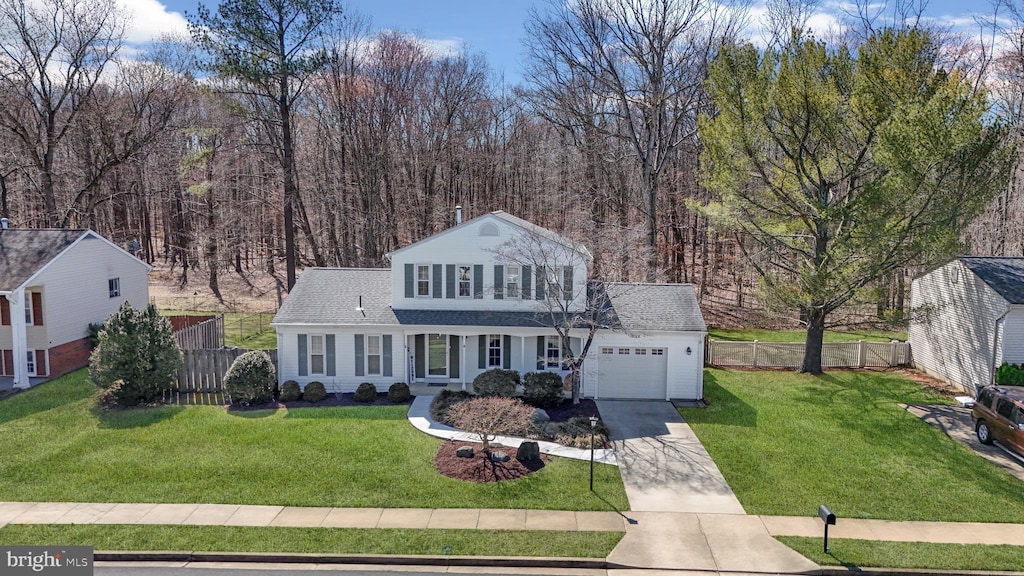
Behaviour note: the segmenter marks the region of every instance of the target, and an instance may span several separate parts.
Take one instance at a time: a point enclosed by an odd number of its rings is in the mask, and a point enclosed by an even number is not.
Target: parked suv
[[[1024,386],[986,386],[980,390],[971,412],[979,442],[986,444],[996,441],[1024,456]]]

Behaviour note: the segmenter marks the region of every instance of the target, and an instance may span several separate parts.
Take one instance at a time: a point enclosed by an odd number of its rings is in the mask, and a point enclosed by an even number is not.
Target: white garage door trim
[[[665,399],[667,394],[667,365],[668,349],[663,347],[611,346],[600,346],[598,350],[598,372],[597,397],[611,399]]]

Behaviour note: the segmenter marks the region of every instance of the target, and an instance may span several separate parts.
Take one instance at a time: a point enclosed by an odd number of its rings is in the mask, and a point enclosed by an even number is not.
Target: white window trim
[[[429,264],[415,264],[415,289],[414,294],[416,298],[428,298],[432,297],[433,277],[433,267]],[[420,279],[419,273],[421,268],[427,268],[427,276],[426,280],[427,284],[427,289],[425,294],[420,294],[419,285],[423,280]]]
[[[308,340],[307,358],[308,374],[311,376],[322,376],[326,375],[326,334],[308,334]],[[313,357],[315,356],[313,352],[313,342],[314,338],[320,338],[322,348],[321,353],[317,355],[322,357],[322,370],[318,372],[314,370]]]
[[[37,376],[37,360],[34,348],[26,351],[26,368],[28,376]]]
[[[456,264],[455,295],[457,299],[472,299],[474,296],[473,292],[474,280],[474,266],[469,264]],[[460,288],[463,281],[461,280],[460,273],[463,268],[468,269],[468,291],[467,295],[462,295],[460,292]]]
[[[545,367],[562,369],[562,348],[561,337],[556,335],[557,336],[547,336],[545,346]],[[553,360],[550,354],[552,347],[553,342],[558,353],[557,358]]]
[[[504,298],[509,299],[521,299],[522,295],[522,266],[518,265],[503,265],[503,272],[505,286],[503,293]],[[510,276],[509,271],[510,268],[516,268],[516,281],[513,283],[509,281]],[[510,286],[514,286],[516,294],[514,296],[510,295]]]
[[[503,337],[499,334],[489,334],[487,337],[487,368],[502,368],[504,359],[503,356]],[[491,363],[492,354],[493,350],[497,350],[497,364]],[[497,347],[493,346],[495,339],[497,342]]]
[[[364,353],[363,357],[364,365],[364,375],[369,376],[381,376],[383,373],[383,335],[377,334],[368,334],[364,336]],[[374,355],[379,357],[377,372],[371,372],[369,360],[371,356],[369,343],[371,338],[376,338],[378,345],[378,352]]]
[[[113,298],[120,297],[121,292],[120,289],[119,277],[108,278],[108,286],[109,298]]]

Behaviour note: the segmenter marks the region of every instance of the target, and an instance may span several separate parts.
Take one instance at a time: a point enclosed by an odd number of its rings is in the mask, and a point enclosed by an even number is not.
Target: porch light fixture
[[[692,350],[691,347],[688,346],[686,349],[686,353],[688,356],[692,354]]]
[[[590,491],[593,492],[594,449],[596,425],[599,419],[595,416],[590,416],[589,419],[591,427],[591,439],[590,446],[591,444],[590,465]]]

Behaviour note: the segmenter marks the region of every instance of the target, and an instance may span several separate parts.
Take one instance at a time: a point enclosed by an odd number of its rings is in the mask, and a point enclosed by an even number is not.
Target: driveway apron
[[[671,403],[664,401],[598,400],[597,404],[604,422],[611,429],[611,438],[631,509],[635,511],[731,514],[746,514],[742,507],[717,467],[691,429],[682,418]]]

